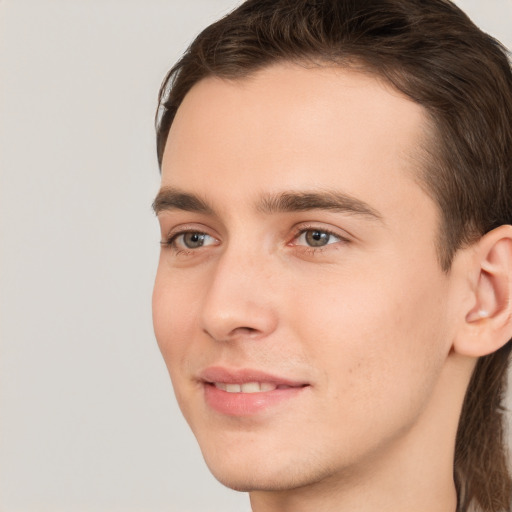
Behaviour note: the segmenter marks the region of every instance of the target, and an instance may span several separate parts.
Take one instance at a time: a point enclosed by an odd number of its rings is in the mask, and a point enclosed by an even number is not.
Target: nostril
[[[251,327],[247,327],[241,326],[243,327],[238,327],[234,329],[229,333],[228,338],[232,339],[233,338],[246,338],[251,339],[256,337],[260,337],[263,333],[259,329]]]
[[[232,341],[236,339],[253,339],[259,337],[263,335],[262,331],[255,328],[249,327],[238,327],[231,330],[228,334],[223,336],[219,336],[205,328],[203,331],[205,333],[211,338],[216,341],[226,342],[227,341]]]
[[[256,328],[246,327],[240,327],[234,330],[240,330],[247,333],[247,334],[258,333],[258,331]]]

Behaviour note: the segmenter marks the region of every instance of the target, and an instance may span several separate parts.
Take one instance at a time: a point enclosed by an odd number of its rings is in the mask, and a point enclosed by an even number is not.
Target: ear
[[[512,225],[502,225],[483,236],[478,242],[471,246],[472,256],[468,261],[468,283],[471,290],[471,300],[465,314],[462,328],[458,330],[453,346],[454,351],[462,355],[473,357],[481,357],[496,351],[508,342],[512,337]]]

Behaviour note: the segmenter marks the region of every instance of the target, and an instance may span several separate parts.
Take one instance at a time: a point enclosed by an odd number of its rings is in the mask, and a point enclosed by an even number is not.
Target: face
[[[153,299],[155,333],[181,408],[200,445],[209,468],[220,481],[238,490],[287,489],[333,479],[360,471],[391,453],[405,438],[431,420],[428,416],[450,346],[449,312],[450,278],[439,267],[435,246],[439,222],[436,206],[415,181],[415,157],[423,141],[424,110],[371,76],[348,70],[279,64],[237,82],[211,78],[199,82],[185,98],[172,125],[163,160],[162,187],[155,204],[161,228],[162,246]]]

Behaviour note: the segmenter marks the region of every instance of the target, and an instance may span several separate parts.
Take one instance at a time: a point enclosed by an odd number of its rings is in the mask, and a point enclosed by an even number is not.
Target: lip
[[[200,380],[208,383],[221,382],[232,384],[242,384],[250,382],[270,382],[278,386],[301,387],[309,384],[306,382],[281,377],[260,370],[243,368],[244,369],[230,369],[218,366],[214,366],[205,369],[200,375]]]
[[[203,385],[205,402],[211,408],[220,414],[231,416],[248,416],[255,415],[272,407],[276,407],[286,401],[292,400],[301,395],[310,384],[306,382],[274,375],[255,369],[231,369],[217,366],[208,368],[201,372],[199,378]],[[252,393],[231,393],[215,387],[214,383],[237,384],[245,384],[250,382],[269,383],[273,384],[277,387],[271,391],[263,391]]]

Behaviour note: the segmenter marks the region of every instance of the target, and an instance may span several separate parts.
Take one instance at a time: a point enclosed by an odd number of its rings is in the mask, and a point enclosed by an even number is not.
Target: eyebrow
[[[363,201],[344,193],[328,190],[330,191],[294,192],[285,192],[274,195],[265,196],[259,201],[258,210],[265,213],[288,212],[299,212],[313,210],[328,210],[336,212],[358,215],[382,221],[382,216],[379,212]]]
[[[257,204],[257,210],[265,214],[295,212],[301,212],[313,210],[327,210],[361,216],[382,221],[382,216],[379,212],[363,201],[341,192],[328,190],[330,191],[293,191],[262,195]],[[198,196],[172,187],[163,187],[158,193],[152,205],[155,214],[169,210],[180,210],[213,215],[215,214],[214,209],[204,200]]]
[[[213,209],[206,201],[195,195],[170,187],[163,187],[158,193],[152,205],[155,214],[168,210],[180,210],[213,215]]]

